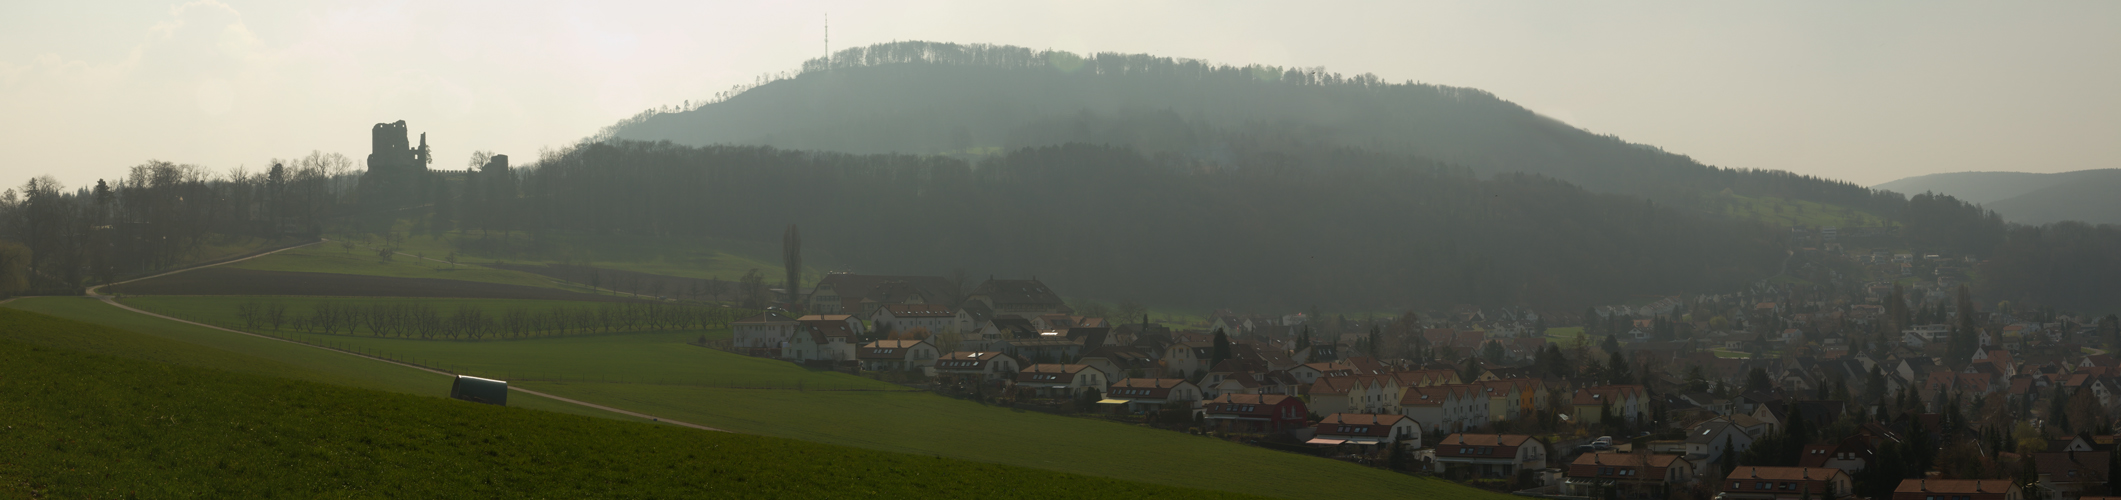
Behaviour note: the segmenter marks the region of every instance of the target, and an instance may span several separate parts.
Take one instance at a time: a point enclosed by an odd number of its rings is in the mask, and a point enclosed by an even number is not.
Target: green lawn
[[[423,260],[409,256],[397,256],[388,262],[381,261],[373,250],[358,247],[348,251],[334,242],[320,244],[290,250],[233,264],[229,267],[268,271],[306,272],[412,278],[432,278],[549,288],[566,288],[579,291],[580,287],[562,287],[552,279],[525,272],[489,268],[461,263],[453,268],[449,264]],[[428,255],[439,260],[440,256]]]
[[[139,315],[89,298],[42,297],[17,299],[0,308],[0,338],[37,345],[188,366],[218,369],[361,388],[422,395],[446,395],[451,381],[448,377],[410,368],[279,341],[241,335]],[[633,418],[519,393],[510,400],[512,406],[627,420]],[[90,324],[104,328],[53,328],[57,318]]]
[[[1545,331],[1545,335],[1551,342],[1567,346],[1572,344],[1583,331],[1583,327],[1578,326],[1574,327],[1567,327],[1549,328]],[[1595,344],[1598,339],[1590,339],[1589,341]]]
[[[1340,498],[1399,497],[1501,500],[1512,496],[1473,489],[1445,481],[1402,475],[1314,457],[1301,456],[1180,433],[1095,420],[1017,411],[921,393],[750,391],[694,387],[588,383],[536,384],[536,388],[565,397],[596,401],[724,429],[877,449],[1033,467],[1187,487],[1221,489],[1290,498]]]
[[[119,299],[125,303],[161,314],[225,327],[242,329],[247,327],[236,311],[244,303],[273,303],[286,305],[289,316],[302,317],[312,314],[318,304],[328,303],[357,306],[407,304],[431,306],[446,317],[463,308],[471,308],[492,316],[517,308],[539,311],[555,308],[582,310],[621,305],[614,303],[553,300],[445,298],[270,296],[132,296]],[[689,331],[695,341],[703,336],[710,340],[728,338],[728,328]],[[721,308],[708,310],[732,319],[753,315],[757,311]],[[302,329],[292,325],[284,325],[279,331],[260,326],[260,333],[297,333]],[[356,333],[334,332],[336,336],[371,337],[369,330],[360,330]],[[719,307],[689,305],[675,306],[665,304],[668,308]],[[569,332],[570,336],[606,334],[598,333]]]
[[[444,366],[464,373],[502,377],[524,388],[733,431],[1030,467],[1170,485],[1290,497],[1433,496],[1500,500],[1506,496],[1324,459],[1273,451],[1178,433],[1102,421],[1009,410],[920,392],[860,391],[864,389],[896,390],[900,387],[840,373],[809,371],[789,363],[752,358],[683,344],[698,332],[677,332],[492,342],[450,342],[332,336],[325,340],[359,350],[417,357],[421,363]],[[731,387],[799,387],[803,390],[735,389]]]
[[[631,498],[820,497],[1183,498],[1232,497],[1233,493],[1191,490],[1031,469],[763,437],[596,419],[90,354],[0,339],[0,423],[0,496],[26,498],[273,498],[526,498],[568,497]],[[92,326],[9,311],[0,326],[36,322],[41,329],[99,330]]]
[[[453,231],[434,238],[423,235],[406,238],[397,244],[404,253],[424,253],[427,257],[439,259],[451,252],[457,252],[460,263],[553,263],[586,258],[600,268],[694,278],[736,281],[753,268],[777,283],[784,272],[779,259],[779,245],[730,239],[558,234],[544,235],[541,242],[532,245],[532,237],[524,232],[515,232],[505,238],[497,233],[488,237],[476,231],[468,233]],[[806,250],[803,282],[813,284],[824,275],[832,258],[813,249]],[[362,238],[357,235],[346,235],[341,237]]]

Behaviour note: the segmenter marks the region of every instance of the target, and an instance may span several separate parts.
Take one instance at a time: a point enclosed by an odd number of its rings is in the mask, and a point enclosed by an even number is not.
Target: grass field
[[[411,278],[430,278],[551,288],[564,288],[550,279],[528,273],[460,264],[453,269],[446,263],[427,261],[411,257],[399,256],[388,262],[381,261],[372,250],[357,248],[349,251],[332,242],[328,242],[285,251],[233,264],[229,267],[257,270],[326,273]],[[578,288],[568,287],[574,291],[585,291]]]
[[[302,317],[312,314],[318,305],[327,303],[344,306],[360,306],[413,304],[432,307],[441,315],[448,316],[463,308],[470,308],[494,317],[516,308],[540,311],[556,308],[576,310],[586,310],[611,305],[606,303],[552,300],[460,298],[355,297],[264,296],[136,296],[119,299],[127,304],[170,316],[229,328],[248,329],[261,333],[290,334],[304,330],[291,324],[275,330],[268,326],[249,328],[237,313],[238,308],[245,303],[278,304],[287,306],[288,316]],[[706,311],[726,319],[738,319],[758,313],[752,310],[732,309],[709,306],[674,306]],[[704,336],[708,341],[728,338],[730,333],[725,327],[707,330],[687,330],[695,341]],[[367,338],[376,336],[367,330],[333,332],[330,336]],[[586,333],[575,331],[560,336],[606,335],[607,333]],[[557,336],[548,331],[532,336]],[[486,341],[509,340],[501,337],[490,337]],[[456,340],[438,338],[430,340]]]
[[[612,497],[616,498],[829,497],[1149,497],[1180,498],[1237,496],[1229,493],[1182,489],[1032,469],[867,450],[781,439],[603,420],[103,356],[0,340],[0,422],[0,497],[419,498]]]
[[[1571,345],[1583,331],[1583,327],[1577,326],[1575,327],[1568,327],[1548,328],[1545,333],[1550,342],[1563,345]]]
[[[1324,459],[1285,453],[1189,435],[1098,420],[1017,411],[918,392],[895,392],[900,387],[846,374],[805,370],[789,363],[752,358],[683,344],[697,332],[679,332],[476,343],[335,337],[328,340],[357,349],[414,355],[422,361],[472,374],[492,374],[529,389],[723,429],[874,449],[975,460],[1171,485],[1289,497],[1444,496],[1481,500],[1507,497],[1436,480],[1421,479]],[[802,387],[798,390],[736,389],[732,387]]]
[[[278,341],[228,333],[132,313],[89,298],[45,297],[17,299],[0,308],[0,338],[58,349],[65,349],[195,367],[209,368],[345,386],[420,395],[446,395],[450,382],[447,377],[409,368]],[[617,419],[633,418],[528,395],[519,395],[510,400],[512,406]],[[60,318],[101,328],[66,327]]]
[[[436,259],[455,251],[461,263],[554,263],[585,258],[601,268],[705,279],[737,280],[754,268],[777,283],[784,270],[778,258],[780,245],[718,238],[665,238],[623,235],[582,235],[556,234],[542,236],[543,240],[535,244],[527,233],[516,231],[504,240],[499,234],[484,236],[478,232],[451,231],[433,239],[424,235],[406,238],[397,245],[406,253],[421,253]],[[822,277],[832,259],[814,250],[806,250],[803,282],[811,285]]]
[[[1719,198],[1728,202],[1724,209],[1725,215],[1743,219],[1756,219],[1772,225],[1787,227],[1796,226],[1875,227],[1887,227],[1892,224],[1888,219],[1864,212],[1833,205],[1803,200],[1795,200],[1772,197],[1750,197],[1735,195],[1726,195]]]
[[[624,296],[578,292],[560,288],[527,286],[436,278],[412,278],[350,274],[255,270],[224,266],[214,266],[101,287],[102,292],[122,295],[222,296],[237,295],[409,297],[437,297],[627,302],[641,300]]]

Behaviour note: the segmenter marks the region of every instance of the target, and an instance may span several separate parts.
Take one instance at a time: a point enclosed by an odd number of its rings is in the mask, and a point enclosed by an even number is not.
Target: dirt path
[[[113,296],[99,293],[103,287],[159,277],[197,269],[235,263],[284,251],[320,243],[316,242],[288,247],[238,259],[190,267],[126,281],[96,286],[87,290],[88,295],[118,308],[148,316],[210,329],[314,348],[415,369],[453,378],[455,374],[420,366],[343,350],[309,344],[236,330],[167,316],[139,309],[117,302]],[[508,389],[522,393],[585,407],[653,421],[702,430],[724,432],[728,431],[710,427],[662,418],[654,416],[576,400],[527,389],[511,384]],[[0,300],[0,305],[14,299]]]

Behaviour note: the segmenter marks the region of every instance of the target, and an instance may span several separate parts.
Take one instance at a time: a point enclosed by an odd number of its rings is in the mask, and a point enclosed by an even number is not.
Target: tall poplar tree
[[[785,273],[784,284],[787,303],[795,304],[800,301],[800,275],[802,267],[801,256],[801,240],[796,224],[790,224],[784,232],[783,241],[783,252]]]

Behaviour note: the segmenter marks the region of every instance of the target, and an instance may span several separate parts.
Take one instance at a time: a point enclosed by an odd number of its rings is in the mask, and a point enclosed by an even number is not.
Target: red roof
[[[1839,469],[1818,467],[1764,467],[1742,466],[1736,468],[1722,481],[1720,491],[1727,492],[1772,493],[1779,491],[1797,492],[1799,486],[1806,492],[1830,498],[1828,482],[1839,476],[1845,476],[1845,472]]]
[[[1660,454],[1585,453],[1577,458],[1568,468],[1567,475],[1571,477],[1584,478],[1599,478],[1644,481],[1662,481],[1666,476],[1668,469],[1675,464],[1686,464],[1678,455]]]
[[[1017,378],[1018,383],[1045,384],[1068,384],[1083,371],[1094,369],[1088,365],[1074,364],[1034,364],[1019,371]]]
[[[957,313],[947,306],[931,304],[888,304],[883,307],[894,317],[901,318],[926,317],[954,317]]]
[[[1114,398],[1162,400],[1169,399],[1169,395],[1172,389],[1182,384],[1191,384],[1186,379],[1138,378],[1129,378],[1114,383],[1107,388],[1106,396]]]
[[[925,340],[878,340],[863,346],[857,350],[857,359],[902,359],[906,356],[907,350],[911,349],[917,345],[924,344]]]
[[[1324,436],[1390,437],[1392,433],[1392,426],[1404,422],[1412,422],[1409,418],[1402,415],[1392,414],[1364,414],[1336,413],[1324,417],[1316,427],[1315,435]]]
[[[1235,415],[1258,418],[1273,419],[1281,418],[1277,409],[1287,406],[1295,407],[1294,418],[1308,418],[1308,410],[1301,399],[1291,396],[1279,395],[1224,394],[1204,404],[1205,413],[1227,415]]]
[[[967,371],[985,370],[988,363],[1003,357],[1002,353],[993,351],[977,352],[960,351],[947,354],[937,358],[936,368],[940,370]]]
[[[1478,393],[1482,390],[1479,386],[1464,384],[1454,384],[1452,385],[1437,385],[1422,387],[1407,388],[1400,402],[1401,406],[1438,406],[1455,397],[1462,400]]]
[[[1987,494],[2004,495],[2013,487],[2013,480],[1998,479],[1992,480],[1954,479],[1904,479],[1895,490],[1895,493],[1932,493]]]
[[[1477,434],[1461,434],[1450,435],[1435,443],[1435,453],[1437,457],[1481,458],[1516,458],[1519,447],[1529,441],[1539,443],[1527,435]]]

